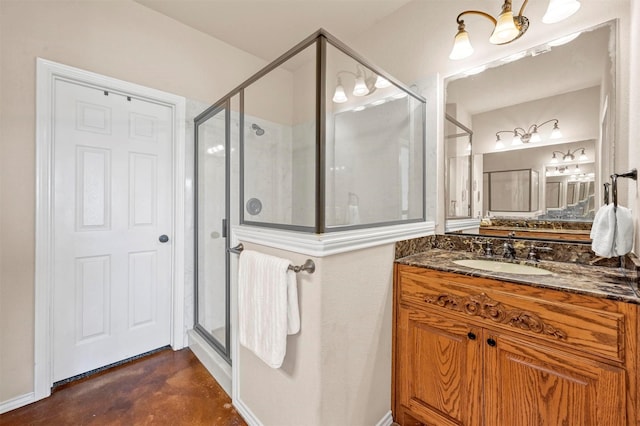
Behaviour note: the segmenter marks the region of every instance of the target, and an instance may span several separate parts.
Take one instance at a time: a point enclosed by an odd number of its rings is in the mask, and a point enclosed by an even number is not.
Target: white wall
[[[630,99],[629,112],[629,139],[628,148],[629,168],[634,167],[640,170],[640,143],[638,143],[638,136],[640,133],[640,79],[634,77],[630,82],[628,90]],[[631,27],[635,29],[630,34],[630,49],[628,53],[630,60],[631,75],[637,76],[640,72],[640,31],[637,30],[640,28],[640,0],[631,0]],[[628,187],[629,206],[634,210],[635,240],[635,254],[640,253],[640,215],[638,211],[640,208],[640,194],[638,188],[638,182],[632,182]]]
[[[559,120],[558,124],[563,138],[551,140],[549,136],[553,127],[553,123],[549,123],[539,128],[538,132],[542,138],[541,142],[518,146],[516,150],[576,141],[589,140],[597,140],[599,136],[600,86],[571,92],[474,115],[472,119],[473,143],[473,153],[495,153],[496,132],[500,130],[511,130],[515,127],[527,128],[534,123],[539,123],[554,118]],[[508,133],[501,133],[500,135],[505,147],[502,151],[511,150],[510,144],[512,135]],[[550,152],[556,148],[549,146]],[[522,151],[524,156],[527,151]]]
[[[316,273],[298,273],[298,283],[301,329],[299,334],[288,337],[286,357],[281,369],[272,369],[242,346],[237,361],[240,366],[239,403],[249,408],[264,426],[335,425],[371,426],[377,423],[389,412],[391,399],[391,347],[392,287],[388,284],[392,281],[394,244],[387,245],[321,258],[312,258],[316,264]],[[307,256],[246,243],[246,248],[289,259],[296,264],[302,264]]]
[[[33,391],[34,336],[35,146],[35,70],[36,56],[210,103],[216,100],[265,65],[264,61],[214,39],[131,1],[38,1],[2,0],[0,6],[0,122],[0,308],[0,403]]]

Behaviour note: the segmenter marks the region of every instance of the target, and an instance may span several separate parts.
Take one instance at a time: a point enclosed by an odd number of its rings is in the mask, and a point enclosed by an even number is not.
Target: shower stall
[[[227,362],[231,363],[230,266],[234,255],[231,240],[232,226],[248,226],[322,235],[329,233],[425,221],[425,99],[363,58],[323,30],[319,30],[263,69],[195,118],[196,150],[195,291],[196,295],[195,330],[210,343]]]

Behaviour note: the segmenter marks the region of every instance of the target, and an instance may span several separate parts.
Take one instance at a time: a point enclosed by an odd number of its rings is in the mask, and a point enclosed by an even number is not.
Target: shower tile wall
[[[280,223],[291,223],[292,199],[292,129],[289,127],[251,117],[245,115],[245,177],[245,202],[253,197],[261,201],[262,209],[260,213],[251,215],[245,207],[245,219],[250,221]],[[250,127],[254,123],[259,125],[265,132],[261,135],[257,135]],[[256,175],[260,178],[251,178]]]

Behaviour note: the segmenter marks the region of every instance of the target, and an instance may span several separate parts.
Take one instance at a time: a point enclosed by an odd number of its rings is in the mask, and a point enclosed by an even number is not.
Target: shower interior
[[[201,114],[195,120],[196,147],[195,294],[195,328],[227,362],[231,363],[231,267],[237,255],[230,251],[233,226],[251,226],[317,234],[425,221],[425,100],[389,75],[381,71],[321,29],[265,68]],[[369,93],[359,96],[351,95],[361,77]],[[334,102],[334,91],[339,84],[347,94],[344,102]],[[380,77],[389,84],[378,88],[376,77]]]

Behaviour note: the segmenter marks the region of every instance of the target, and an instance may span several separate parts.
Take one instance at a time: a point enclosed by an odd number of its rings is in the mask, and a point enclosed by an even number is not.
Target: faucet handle
[[[493,255],[493,251],[492,244],[491,240],[487,240],[484,244],[484,253],[485,257],[490,257]]]
[[[540,260],[538,254],[539,251],[551,252],[554,250],[550,247],[539,247],[534,245],[536,244],[532,243],[529,247],[529,252],[527,258],[529,260],[534,261],[538,261]]]

